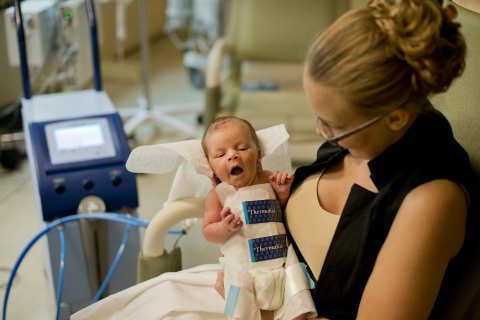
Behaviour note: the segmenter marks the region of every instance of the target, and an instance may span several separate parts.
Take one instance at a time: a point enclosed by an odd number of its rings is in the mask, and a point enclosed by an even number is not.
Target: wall
[[[104,58],[118,58],[117,52],[116,21],[116,5],[115,1],[96,1],[96,10],[99,27],[98,28],[100,47],[100,55]],[[133,0],[127,5],[125,18],[127,29],[127,34],[123,46],[124,51],[126,56],[139,48],[139,29],[138,0]],[[162,36],[165,17],[166,0],[140,0],[145,2],[147,14],[147,22],[150,39]]]

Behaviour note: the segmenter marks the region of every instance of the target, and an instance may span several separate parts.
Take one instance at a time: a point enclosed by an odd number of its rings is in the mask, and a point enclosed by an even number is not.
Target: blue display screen
[[[56,128],[54,131],[55,142],[58,150],[63,151],[87,148],[103,146],[105,144],[105,140],[102,129],[101,125],[97,123],[89,124],[70,127]]]

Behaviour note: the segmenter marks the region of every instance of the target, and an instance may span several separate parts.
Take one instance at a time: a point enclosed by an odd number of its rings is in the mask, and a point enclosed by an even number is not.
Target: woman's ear
[[[407,108],[401,107],[392,111],[386,116],[388,125],[391,130],[398,131],[404,129],[409,123],[411,119],[411,114]]]

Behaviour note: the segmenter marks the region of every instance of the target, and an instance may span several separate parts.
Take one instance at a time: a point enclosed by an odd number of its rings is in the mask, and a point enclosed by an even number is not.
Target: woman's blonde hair
[[[452,15],[441,7],[436,0],[371,0],[367,8],[350,11],[340,18],[318,37],[311,47],[306,59],[307,71],[314,81],[337,89],[360,113],[373,114],[400,106],[416,100],[422,100],[434,93],[446,91],[454,79],[463,72],[465,61],[465,41],[459,30],[460,26],[452,21]]]

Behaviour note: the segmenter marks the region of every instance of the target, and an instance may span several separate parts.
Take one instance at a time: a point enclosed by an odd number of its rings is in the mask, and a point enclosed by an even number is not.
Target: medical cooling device
[[[33,96],[31,97],[21,11],[19,0],[15,0],[16,20],[24,93],[22,101],[22,111],[27,153],[38,205],[38,216],[42,226],[62,217],[99,212],[123,213],[135,216],[138,200],[135,176],[124,168],[130,151],[121,119],[107,95],[101,90],[94,7],[92,0],[85,1],[90,25],[95,89],[90,90]],[[89,220],[62,225],[65,236],[65,265],[63,277],[65,284],[61,293],[61,319],[68,319],[70,315],[91,303],[108,271],[124,238],[125,225],[112,221]],[[105,291],[105,296],[120,291],[136,283],[136,260],[140,249],[138,229],[130,230],[130,239],[127,243],[121,259]],[[58,232],[49,232],[43,247],[47,274],[54,294],[58,295],[60,251],[60,241]]]

